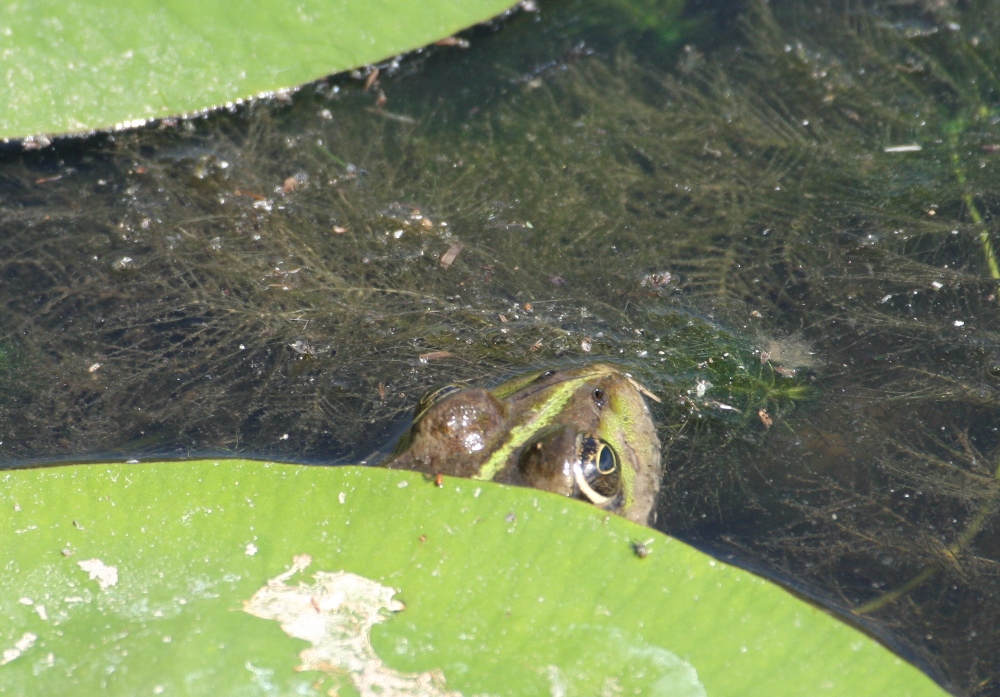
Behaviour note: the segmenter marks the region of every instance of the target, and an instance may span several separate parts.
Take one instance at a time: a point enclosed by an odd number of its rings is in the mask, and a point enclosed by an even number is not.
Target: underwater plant
[[[960,694],[993,694],[1000,688],[995,522],[998,499],[998,267],[994,226],[999,145],[997,3],[750,4],[733,42],[678,48],[669,60],[583,46],[564,22],[543,35],[547,60],[530,64],[507,44],[537,36],[533,18],[518,18],[472,47],[480,84],[448,80],[470,69],[431,55],[381,80],[386,102],[349,76],[319,82],[291,98],[28,152],[7,148],[0,166],[0,316],[28,369],[13,373],[17,407],[2,402],[0,453],[9,464],[124,455],[186,456],[230,453],[313,462],[373,461],[386,451],[422,391],[439,382],[491,385],[517,373],[598,359],[623,366],[662,400],[654,408],[666,466],[656,526],[782,581],[854,619]]]

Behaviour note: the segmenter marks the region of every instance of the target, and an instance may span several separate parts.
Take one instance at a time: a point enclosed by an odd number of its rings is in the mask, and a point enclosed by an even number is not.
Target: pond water
[[[315,463],[375,461],[405,425],[411,407],[426,387],[446,381],[488,385],[525,370],[602,359],[623,364],[663,399],[655,409],[667,465],[655,526],[784,582],[868,628],[958,694],[1000,694],[1000,540],[996,533],[1000,485],[1000,280],[995,223],[1000,155],[1000,4],[918,0],[881,3],[793,2],[550,1],[464,35],[470,47],[446,46],[306,87],[297,93],[211,115],[25,150],[15,143],[0,154],[0,459],[7,466],[114,458],[188,457],[227,454]]]

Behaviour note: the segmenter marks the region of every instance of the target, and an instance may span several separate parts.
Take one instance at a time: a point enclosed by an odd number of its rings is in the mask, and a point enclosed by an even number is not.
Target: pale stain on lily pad
[[[308,567],[312,560],[308,555],[297,555],[287,571],[271,579],[244,604],[244,611],[257,617],[278,621],[288,636],[309,641],[313,646],[300,652],[302,662],[297,671],[315,670],[349,678],[362,697],[462,697],[460,692],[446,690],[444,674],[440,670],[406,674],[387,667],[370,644],[370,632],[373,626],[386,618],[385,612],[400,612],[405,606],[393,598],[395,590],[353,573],[319,571],[312,575],[316,583],[291,586],[285,583],[292,576]]]

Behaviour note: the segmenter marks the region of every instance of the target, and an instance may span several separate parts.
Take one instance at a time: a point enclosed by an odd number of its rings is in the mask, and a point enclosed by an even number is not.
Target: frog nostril
[[[593,397],[598,406],[602,408],[606,405],[606,396],[604,391],[599,388],[595,388],[593,392]]]

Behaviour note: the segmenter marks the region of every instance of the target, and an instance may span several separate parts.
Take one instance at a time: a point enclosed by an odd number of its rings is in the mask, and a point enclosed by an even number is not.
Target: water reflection
[[[623,363],[665,399],[657,414],[668,467],[657,525],[783,579],[845,612],[863,609],[863,621],[960,693],[993,694],[999,690],[996,515],[998,492],[998,268],[993,226],[1000,145],[996,37],[1000,6],[912,2],[849,9],[815,2],[753,5],[733,24],[727,7],[705,19],[694,6],[684,15],[685,45],[613,9],[595,19],[573,3],[556,4],[471,35],[473,47],[414,60],[366,90],[362,79],[342,78],[306,89],[292,100],[25,153],[9,148],[1,167],[2,456],[7,463],[98,457],[232,452],[305,461],[362,459],[386,444],[426,385],[460,380],[484,384],[527,369],[601,358]],[[732,32],[709,43],[717,19]]]

